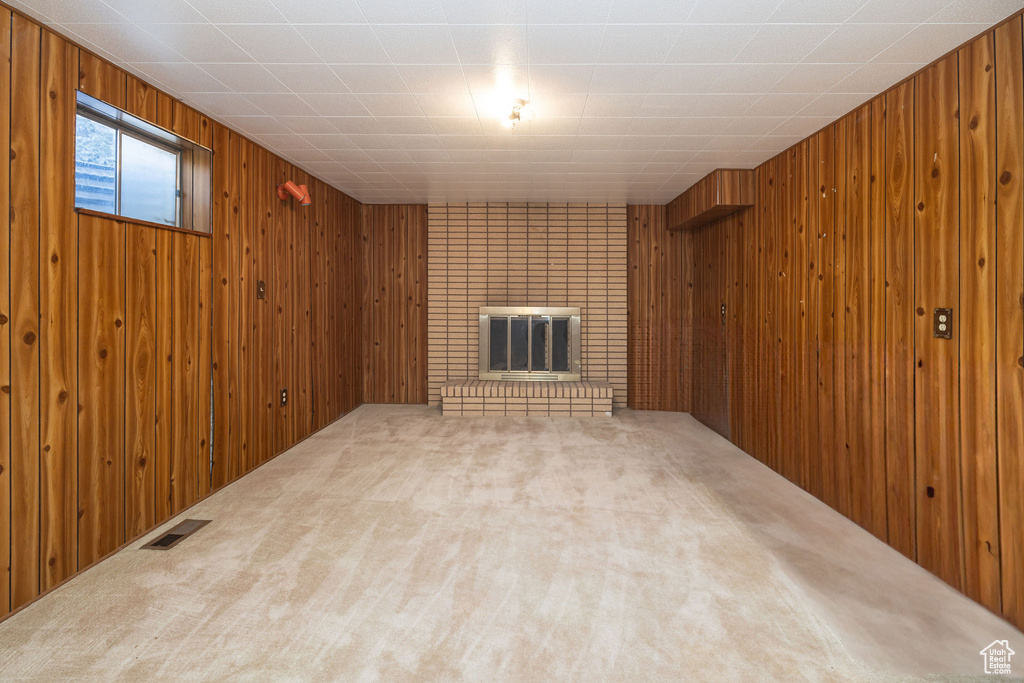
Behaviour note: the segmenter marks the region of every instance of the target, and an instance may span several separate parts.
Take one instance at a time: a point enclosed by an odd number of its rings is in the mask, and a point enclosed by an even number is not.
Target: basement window
[[[206,149],[79,91],[77,98],[75,157],[75,208],[165,226],[210,232],[210,173],[212,152]]]

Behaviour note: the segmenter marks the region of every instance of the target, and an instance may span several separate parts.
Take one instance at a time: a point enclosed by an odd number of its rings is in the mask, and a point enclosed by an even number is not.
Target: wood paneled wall
[[[9,146],[8,162],[0,165],[0,214],[11,217],[0,235],[0,522],[0,579],[0,618],[362,403],[362,284],[361,205],[192,109],[0,5],[0,144]],[[74,125],[76,88],[212,149],[213,234],[196,234],[74,212]],[[278,200],[273,190],[287,178],[309,186],[314,202],[309,208]],[[267,282],[267,299],[256,299],[256,280]],[[288,406],[280,406],[281,388],[288,389]]]
[[[368,403],[427,403],[427,205],[365,205],[362,210],[363,280],[363,306],[366,318],[363,333],[363,400]]]
[[[1024,625],[1024,210],[1024,78],[1021,17],[1016,16],[759,167],[755,208],[710,226],[694,236],[695,306],[694,413],[747,451],[960,590],[1017,625]],[[933,336],[933,310],[953,308],[953,339]],[[720,365],[729,369],[726,390],[702,373]],[[720,303],[728,305],[724,329],[720,319]],[[718,347],[727,350],[724,360],[713,356]],[[714,363],[701,355],[704,348],[711,349]]]
[[[628,312],[627,374],[627,405],[635,409],[689,412],[691,408],[691,368],[693,359],[692,232],[667,231],[667,212],[665,206],[647,205],[628,205],[627,210],[628,232],[627,266]]]

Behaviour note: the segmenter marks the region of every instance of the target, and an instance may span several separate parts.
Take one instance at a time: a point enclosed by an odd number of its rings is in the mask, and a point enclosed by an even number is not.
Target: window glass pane
[[[75,203],[76,207],[116,214],[117,131],[111,127],[79,115],[76,120]]]
[[[490,325],[489,333],[490,337],[489,368],[492,371],[508,371],[508,317],[491,317],[489,321]]]
[[[121,184],[121,215],[128,217],[169,225],[177,225],[178,154],[128,135],[122,135]]]

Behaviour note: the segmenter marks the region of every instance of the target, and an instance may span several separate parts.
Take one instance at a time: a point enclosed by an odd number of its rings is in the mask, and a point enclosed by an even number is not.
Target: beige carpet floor
[[[168,552],[141,551],[137,542],[0,625],[0,680],[290,680],[399,681],[866,680],[982,677],[981,648],[999,637],[1024,654],[1024,636],[685,415],[622,411],[612,418],[444,418],[426,406],[365,406],[182,515],[213,522]]]

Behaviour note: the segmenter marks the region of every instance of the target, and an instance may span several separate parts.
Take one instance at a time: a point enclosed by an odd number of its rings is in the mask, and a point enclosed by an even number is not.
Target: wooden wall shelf
[[[668,206],[668,230],[692,230],[732,214],[742,209],[753,205],[756,189],[755,170],[729,169],[717,169],[706,176],[671,202]]]

